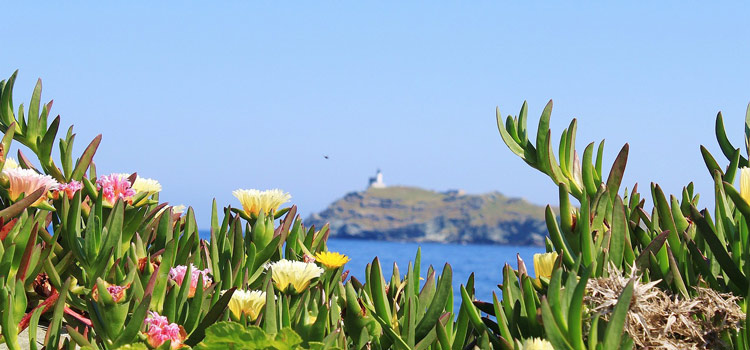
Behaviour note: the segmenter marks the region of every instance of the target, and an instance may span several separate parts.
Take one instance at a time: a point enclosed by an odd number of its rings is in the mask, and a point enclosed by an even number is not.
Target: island
[[[364,191],[352,192],[335,201],[324,210],[309,217],[306,222],[317,227],[330,223],[330,237],[336,238],[418,242],[463,243],[543,246],[547,231],[544,219],[544,208],[519,198],[509,198],[498,192],[482,194],[467,194],[461,190],[452,190],[440,192],[410,186],[386,186],[382,181],[382,174],[378,171],[376,177],[370,179],[368,188]]]

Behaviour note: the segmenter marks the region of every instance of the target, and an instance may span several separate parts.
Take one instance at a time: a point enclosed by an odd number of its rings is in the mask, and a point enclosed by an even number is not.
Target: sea
[[[437,273],[441,273],[445,262],[449,263],[453,270],[454,306],[460,305],[460,285],[465,284],[473,271],[475,280],[475,299],[490,302],[494,291],[500,299],[501,293],[497,285],[502,283],[502,269],[506,263],[517,269],[517,254],[524,260],[529,274],[533,277],[533,254],[545,252],[543,247],[472,244],[426,243],[397,242],[342,239],[328,239],[328,250],[345,254],[352,259],[346,266],[347,270],[360,281],[364,281],[365,268],[377,255],[382,267],[384,276],[388,281],[392,274],[393,264],[397,264],[402,276],[406,273],[409,262],[413,262],[418,248],[421,247],[421,277],[425,278],[428,266],[432,265]]]
[[[461,304],[460,285],[465,285],[470,275],[474,272],[475,290],[475,299],[490,302],[494,291],[501,298],[501,292],[497,286],[502,283],[502,269],[506,263],[517,269],[517,255],[525,262],[529,274],[534,277],[533,254],[544,253],[544,247],[481,244],[423,243],[329,238],[328,243],[328,250],[346,254],[351,260],[345,265],[345,270],[349,270],[349,274],[364,282],[365,278],[366,265],[378,256],[386,282],[391,278],[394,263],[398,266],[403,279],[409,263],[414,261],[417,249],[421,247],[421,277],[426,278],[428,267],[432,265],[438,275],[442,272],[445,263],[449,263],[453,270],[454,310]],[[201,237],[208,240],[208,232],[201,231]]]

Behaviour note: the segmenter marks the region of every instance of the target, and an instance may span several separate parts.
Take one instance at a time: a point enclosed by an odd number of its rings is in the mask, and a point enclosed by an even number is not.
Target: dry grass
[[[686,299],[673,295],[671,296],[655,286],[659,281],[642,284],[635,272],[628,277],[622,275],[619,271],[612,269],[609,277],[588,280],[585,301],[591,311],[598,312],[607,320],[623,289],[632,278],[636,280],[634,291],[627,317],[625,329],[634,341],[636,349],[721,349],[727,347],[720,339],[723,332],[738,328],[745,315],[737,304],[738,297],[728,293],[720,293],[708,288],[695,287],[695,297]]]

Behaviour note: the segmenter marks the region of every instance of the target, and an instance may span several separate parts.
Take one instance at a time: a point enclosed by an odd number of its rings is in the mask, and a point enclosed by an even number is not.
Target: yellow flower
[[[740,168],[740,192],[741,196],[746,202],[750,204],[750,168],[746,167]]]
[[[278,209],[283,204],[287,202],[291,199],[291,195],[279,189],[261,191],[254,189],[238,189],[233,192],[234,196],[239,199],[245,213],[249,215],[252,214],[257,216],[262,211],[267,214]]]
[[[536,338],[527,338],[523,343],[520,349],[523,350],[554,350],[552,344],[548,341],[544,339]]]
[[[534,264],[534,270],[536,275],[536,279],[540,281],[540,277],[544,277],[548,279],[551,277],[555,261],[558,257],[557,252],[553,252],[549,253],[539,254],[534,254],[533,258]]]
[[[161,191],[162,187],[158,181],[153,179],[137,177],[135,181],[131,187],[138,193],[147,192],[150,194],[154,194]]]
[[[313,263],[309,263],[298,261],[292,261],[284,259],[268,265],[272,270],[272,279],[277,289],[284,292],[289,292],[300,293],[308,287],[313,279],[318,277],[325,271]]]
[[[266,293],[261,291],[254,290],[252,291],[236,290],[232,295],[228,306],[235,320],[240,320],[243,313],[250,322],[256,320],[260,313],[266,302]]]
[[[351,260],[346,256],[337,252],[318,252],[315,256],[317,262],[330,269],[339,268]]]
[[[2,174],[8,178],[9,182],[8,194],[11,200],[15,201],[19,199],[21,195],[27,196],[41,188],[44,189],[45,193],[34,203],[31,205],[36,206],[47,200],[46,192],[55,189],[60,184],[50,176],[40,174],[33,170],[29,169],[12,168],[10,169],[3,169]]]

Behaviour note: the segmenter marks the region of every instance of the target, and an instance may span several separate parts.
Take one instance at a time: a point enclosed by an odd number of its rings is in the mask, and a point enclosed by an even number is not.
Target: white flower
[[[14,168],[12,169],[3,169],[2,173],[9,179],[9,186],[8,193],[11,200],[15,201],[19,199],[21,195],[27,196],[39,189],[43,187],[45,194],[48,191],[56,189],[59,183],[49,175],[42,175],[33,170],[29,169]],[[47,195],[43,195],[32,205],[38,205],[47,199]]]
[[[133,182],[132,188],[138,193],[147,192],[150,194],[154,194],[161,191],[162,187],[158,181],[153,179],[137,177],[134,183]]]
[[[278,209],[283,204],[287,202],[291,199],[291,195],[279,189],[275,189],[262,191],[255,189],[239,189],[232,192],[236,198],[238,198],[246,214],[251,215],[249,214],[257,215],[262,211],[267,214]]]
[[[318,277],[325,271],[313,263],[307,263],[299,261],[293,261],[282,259],[269,265],[272,271],[272,279],[277,289],[281,291],[286,291],[300,293],[308,287],[313,279]]]
[[[524,341],[520,350],[554,350],[554,348],[550,342],[544,339],[536,338],[530,338],[525,340]]]
[[[239,320],[243,314],[246,316],[249,321],[254,321],[259,315],[266,302],[266,293],[261,291],[254,290],[250,291],[240,290],[238,289],[233,293],[228,306],[235,320]]]

